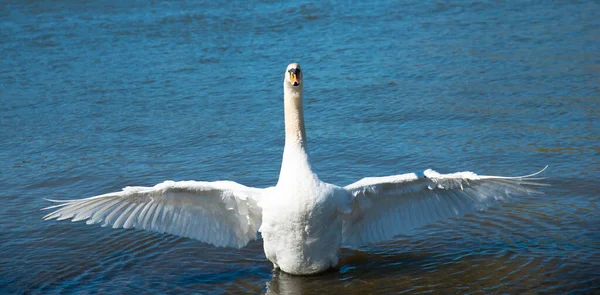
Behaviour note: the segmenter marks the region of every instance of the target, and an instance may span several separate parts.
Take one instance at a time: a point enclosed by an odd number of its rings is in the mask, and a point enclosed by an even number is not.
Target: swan
[[[47,200],[55,204],[41,210],[53,209],[44,219],[72,220],[118,228],[134,228],[191,238],[220,247],[242,248],[261,234],[266,258],[272,262],[274,268],[293,275],[315,274],[337,266],[341,247],[353,247],[388,240],[399,234],[437,221],[478,211],[517,195],[539,192],[535,186],[545,185],[536,176],[547,168],[533,174],[517,177],[485,176],[469,172],[442,174],[430,169],[421,172],[381,177],[368,177],[343,187],[323,182],[312,170],[307,151],[307,142],[303,112],[303,73],[298,63],[292,63],[285,69],[284,88],[285,144],[279,178],[276,186],[265,188],[252,188],[230,181],[166,181],[152,187],[130,186],[120,191],[82,199],[64,200]]]

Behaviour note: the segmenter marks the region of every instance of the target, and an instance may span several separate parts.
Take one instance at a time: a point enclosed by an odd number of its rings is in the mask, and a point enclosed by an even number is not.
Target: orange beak
[[[298,77],[295,72],[290,72],[290,82],[293,84],[299,84]]]

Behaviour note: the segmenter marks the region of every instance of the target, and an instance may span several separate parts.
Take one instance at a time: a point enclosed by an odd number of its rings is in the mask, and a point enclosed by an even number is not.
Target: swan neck
[[[306,149],[306,136],[303,111],[302,100],[303,92],[301,86],[299,87],[284,87],[284,105],[285,127],[285,137],[286,145],[295,145]]]
[[[312,179],[313,175],[310,164],[308,159],[306,135],[305,131],[302,101],[302,90],[301,86],[295,87],[284,85],[284,106],[285,128],[285,144],[279,180],[277,184],[287,186],[301,183],[300,179]]]

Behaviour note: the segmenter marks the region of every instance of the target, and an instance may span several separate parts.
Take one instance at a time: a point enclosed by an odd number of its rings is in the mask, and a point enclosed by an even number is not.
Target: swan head
[[[301,88],[303,83],[302,79],[303,77],[300,65],[297,63],[292,63],[288,65],[286,69],[284,83],[286,87],[297,88]]]

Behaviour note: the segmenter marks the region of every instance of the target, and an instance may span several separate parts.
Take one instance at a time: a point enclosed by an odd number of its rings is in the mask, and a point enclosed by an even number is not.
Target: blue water
[[[24,294],[249,293],[287,294],[291,293],[350,294],[383,293],[600,293],[600,180],[600,4],[595,1],[526,1],[490,2],[378,1],[360,4],[333,1],[327,3],[218,1],[6,1],[0,4],[0,227],[0,293]],[[193,240],[132,230],[113,230],[79,223],[42,221],[45,199],[72,199],[116,191],[127,185],[152,185],[167,180],[233,180],[249,186],[264,187],[276,184],[283,147],[282,78],[287,63],[301,62],[305,75],[305,114],[312,163],[322,180],[344,186],[366,176],[384,176],[432,168],[442,172],[469,170],[482,174],[517,175],[531,173],[549,164],[544,195],[527,196],[489,211],[433,225],[386,243],[368,246],[359,252],[345,251],[341,270],[314,277],[293,277],[272,270],[263,253],[260,239],[241,250],[217,248]]]

